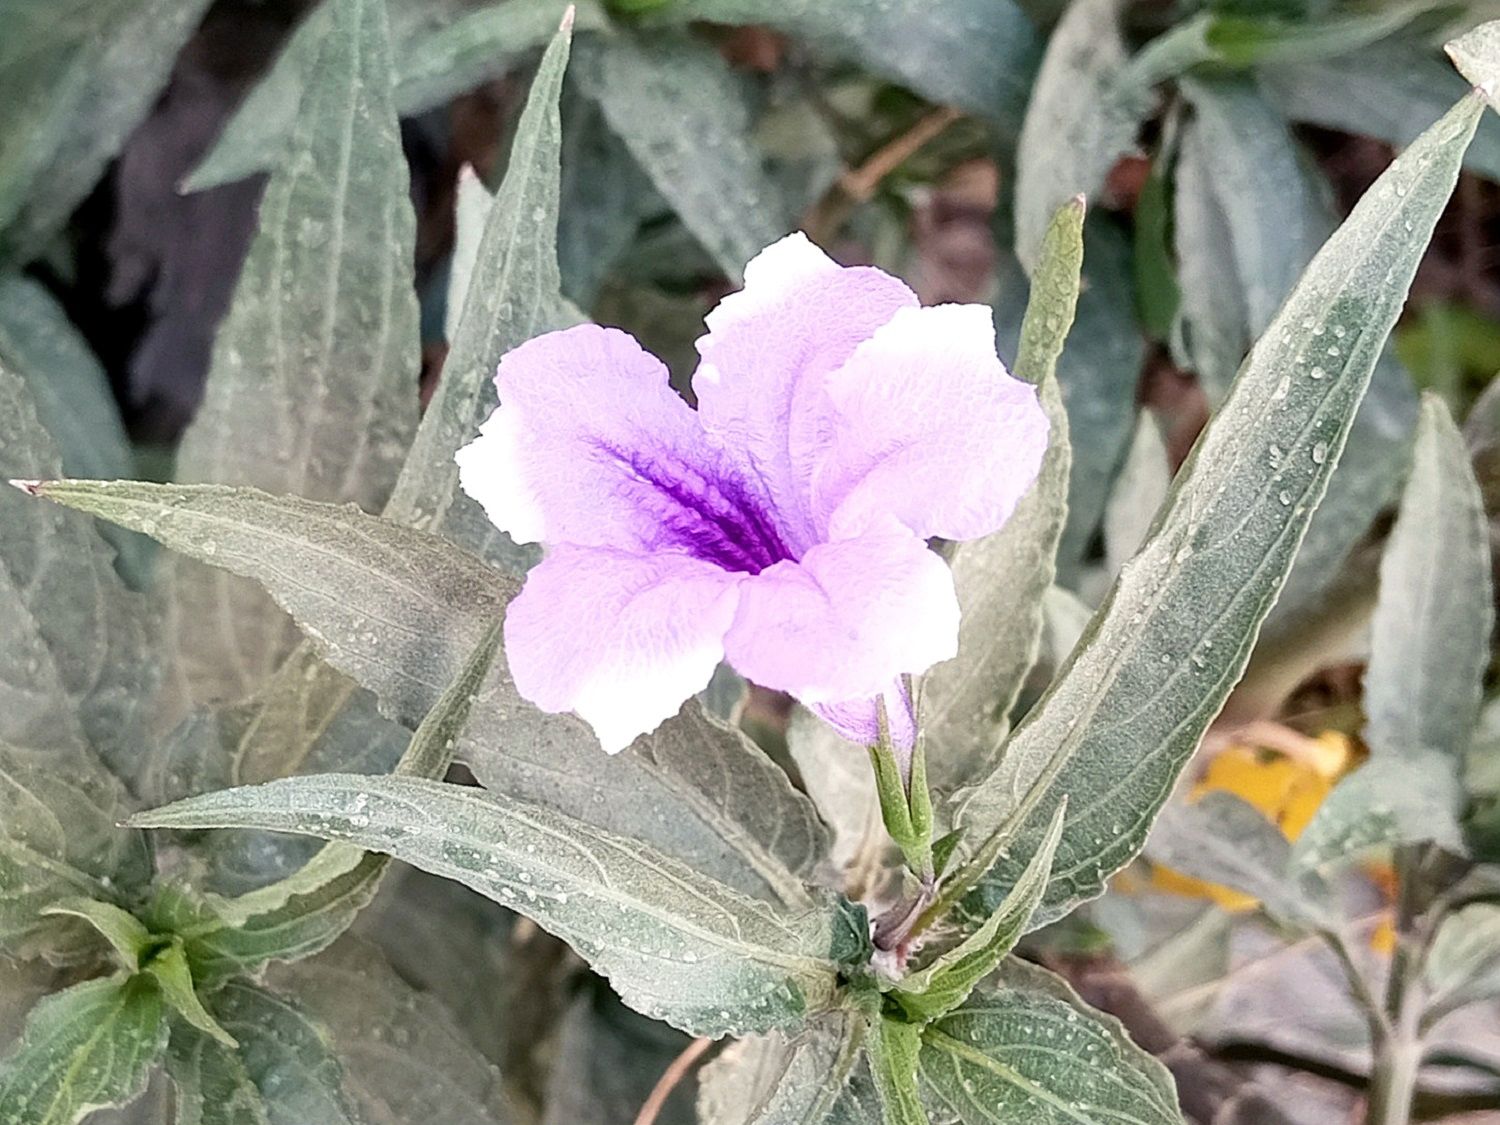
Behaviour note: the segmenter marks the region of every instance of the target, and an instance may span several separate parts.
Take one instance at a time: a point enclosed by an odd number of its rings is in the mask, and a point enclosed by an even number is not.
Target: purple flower
[[[710,313],[694,380],[696,412],[670,388],[665,367],[622,331],[586,325],[535,338],[505,355],[496,376],[501,404],[458,458],[463,488],[518,542],[542,542],[549,550],[508,610],[504,640],[519,693],[548,712],[574,711],[592,725],[605,749],[616,753],[675,713],[725,659],[748,680],[798,697],[853,740],[874,741],[878,698],[884,696],[895,742],[909,747],[916,730],[900,679],[956,655],[959,611],[950,570],[926,539],[971,539],[998,530],[1037,476],[1049,429],[1033,388],[1009,375],[997,355],[987,306],[922,306],[905,284],[874,268],[841,268],[798,233],[767,248],[747,266],[745,287]]]

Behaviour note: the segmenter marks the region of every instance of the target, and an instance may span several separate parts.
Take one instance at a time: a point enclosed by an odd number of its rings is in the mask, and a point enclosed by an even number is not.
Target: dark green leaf
[[[1132,1042],[1118,1020],[1087,1008],[1062,980],[1041,969],[1013,960],[962,1007],[925,1029],[919,1067],[924,1091],[933,1108],[961,1121],[1013,1121],[1039,1125],[1182,1125],[1172,1078],[1163,1066]]]
[[[269,1125],[261,1095],[237,1051],[188,1026],[180,1025],[173,1028],[166,1063],[167,1069],[175,1088],[176,1125]]]
[[[639,842],[495,792],[415,779],[322,775],[196,797],[136,818],[153,827],[253,827],[347,841],[456,880],[526,915],[568,942],[606,974],[631,1006],[694,1033],[716,1035],[789,1026],[833,1003],[842,966],[861,961],[869,950],[861,910],[852,915],[825,897],[794,908],[752,900]]]
[[[417,422],[418,314],[412,279],[414,220],[391,87],[391,52],[383,4],[374,0],[332,0],[333,25],[312,68],[290,144],[273,171],[260,207],[260,225],[215,347],[203,403],[177,454],[176,470],[179,481],[252,485],[376,509],[386,500]],[[164,561],[165,596],[178,653],[179,693],[191,702],[241,699],[260,685],[296,642],[295,629],[255,584],[192,560]]]
[[[1397,315],[1433,225],[1449,197],[1481,104],[1468,98],[1392,165],[1317,256],[1249,358],[1223,407],[1199,440],[1178,478],[1153,536],[1123,572],[1068,664],[1008,742],[998,769],[980,781],[958,815],[976,848],[996,831],[1008,838],[1009,856],[999,861],[983,888],[982,902],[991,910],[1035,850],[1058,801],[1067,793],[1071,811],[1040,919],[1052,919],[1101,890],[1105,879],[1139,850],[1153,816],[1244,668],[1260,624],[1274,601],[1348,434],[1354,413]]]
[[[871,1030],[868,1049],[869,1064],[880,1106],[883,1125],[928,1125],[928,1118],[918,1087],[917,1075],[919,1058],[922,1048],[922,1026],[889,1018],[878,1018]]]
[[[166,1048],[168,1032],[161,997],[154,983],[144,978],[120,976],[89,981],[48,997],[32,1010],[17,1048],[0,1061],[0,1122],[4,1125],[73,1125],[90,1109],[126,1104],[145,1089],[149,1070]]]
[[[834,1107],[844,1095],[865,1039],[866,1020],[857,1013],[841,1010],[816,1019],[793,1036],[775,1032],[742,1040],[729,1047],[700,1074],[699,1115],[704,1125],[818,1125],[837,1118]]]
[[[746,91],[721,54],[710,45],[688,37],[658,32],[639,40],[626,36],[602,37],[579,44],[580,75],[585,89],[598,103],[608,121],[657,188],[731,281],[740,281],[744,266],[756,253],[789,231],[792,218],[779,186],[762,167],[760,151],[751,144],[752,123]]]

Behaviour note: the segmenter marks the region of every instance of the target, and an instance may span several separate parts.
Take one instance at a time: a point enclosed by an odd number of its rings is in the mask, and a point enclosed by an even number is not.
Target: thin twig
[[[634,1125],[653,1125],[667,1100],[677,1086],[695,1066],[700,1058],[713,1044],[714,1040],[705,1037],[695,1039],[678,1055],[663,1073],[635,1118]]]

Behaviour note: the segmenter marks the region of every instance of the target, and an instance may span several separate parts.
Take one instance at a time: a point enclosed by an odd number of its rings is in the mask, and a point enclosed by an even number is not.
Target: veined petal
[[[724,638],[735,616],[741,576],[675,551],[643,556],[612,549],[563,546],[554,550],[528,574],[524,588],[508,607],[504,628],[507,657],[518,692],[546,712],[574,711],[593,727],[605,750],[614,754],[676,713],[684,700],[705,687],[724,654]]]
[[[725,640],[726,656],[739,674],[764,687],[787,691],[809,705],[875,697],[901,674],[915,674],[957,653],[959,610],[950,569],[924,542],[893,518],[876,521],[858,537],[813,546],[799,562],[781,562],[744,581],[734,622]]]
[[[757,570],[787,555],[751,474],[735,466],[701,427],[692,409],[670,388],[666,368],[623,331],[584,325],[532,339],[506,354],[496,375],[500,404],[473,441],[457,453],[462,488],[482,505],[492,521],[518,541],[608,547],[640,552],[683,550],[735,570]]]
[[[897,679],[877,696],[830,704],[812,704],[809,708],[849,741],[867,746],[875,745],[880,737],[879,701],[884,701],[890,741],[899,750],[909,750],[916,744],[917,726],[912,703],[903,683]]]
[[[900,310],[829,377],[826,383],[834,414],[833,441],[813,480],[815,515],[832,539],[854,535],[880,515],[893,515],[920,536],[965,540],[997,531],[1036,480],[1050,429],[1033,387],[1009,375],[996,353],[992,313],[983,305],[948,305]]]
[[[696,343],[702,360],[693,380],[703,426],[731,451],[745,459],[762,482],[792,546],[800,552],[821,539],[811,514],[809,488],[812,472],[830,438],[830,416],[824,381],[901,308],[918,306],[917,298],[904,284],[874,267],[839,267],[802,234],[797,232],[763,250],[746,267],[744,289],[725,298],[707,317],[708,333]]]

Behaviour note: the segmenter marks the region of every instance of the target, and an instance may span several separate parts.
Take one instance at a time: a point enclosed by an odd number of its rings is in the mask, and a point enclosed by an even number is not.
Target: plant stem
[[[1376,1057],[1371,1079],[1367,1125],[1408,1125],[1416,1090],[1423,1046],[1415,1028],[1404,1027],[1382,1038],[1376,1046]]]
[[[1398,873],[1398,897],[1396,915],[1397,942],[1388,979],[1381,1030],[1375,1037],[1367,1125],[1409,1125],[1424,1047],[1421,1031],[1422,1006],[1418,982],[1428,937],[1418,933],[1417,879],[1423,856],[1422,850],[1408,847],[1398,849],[1394,862]]]

